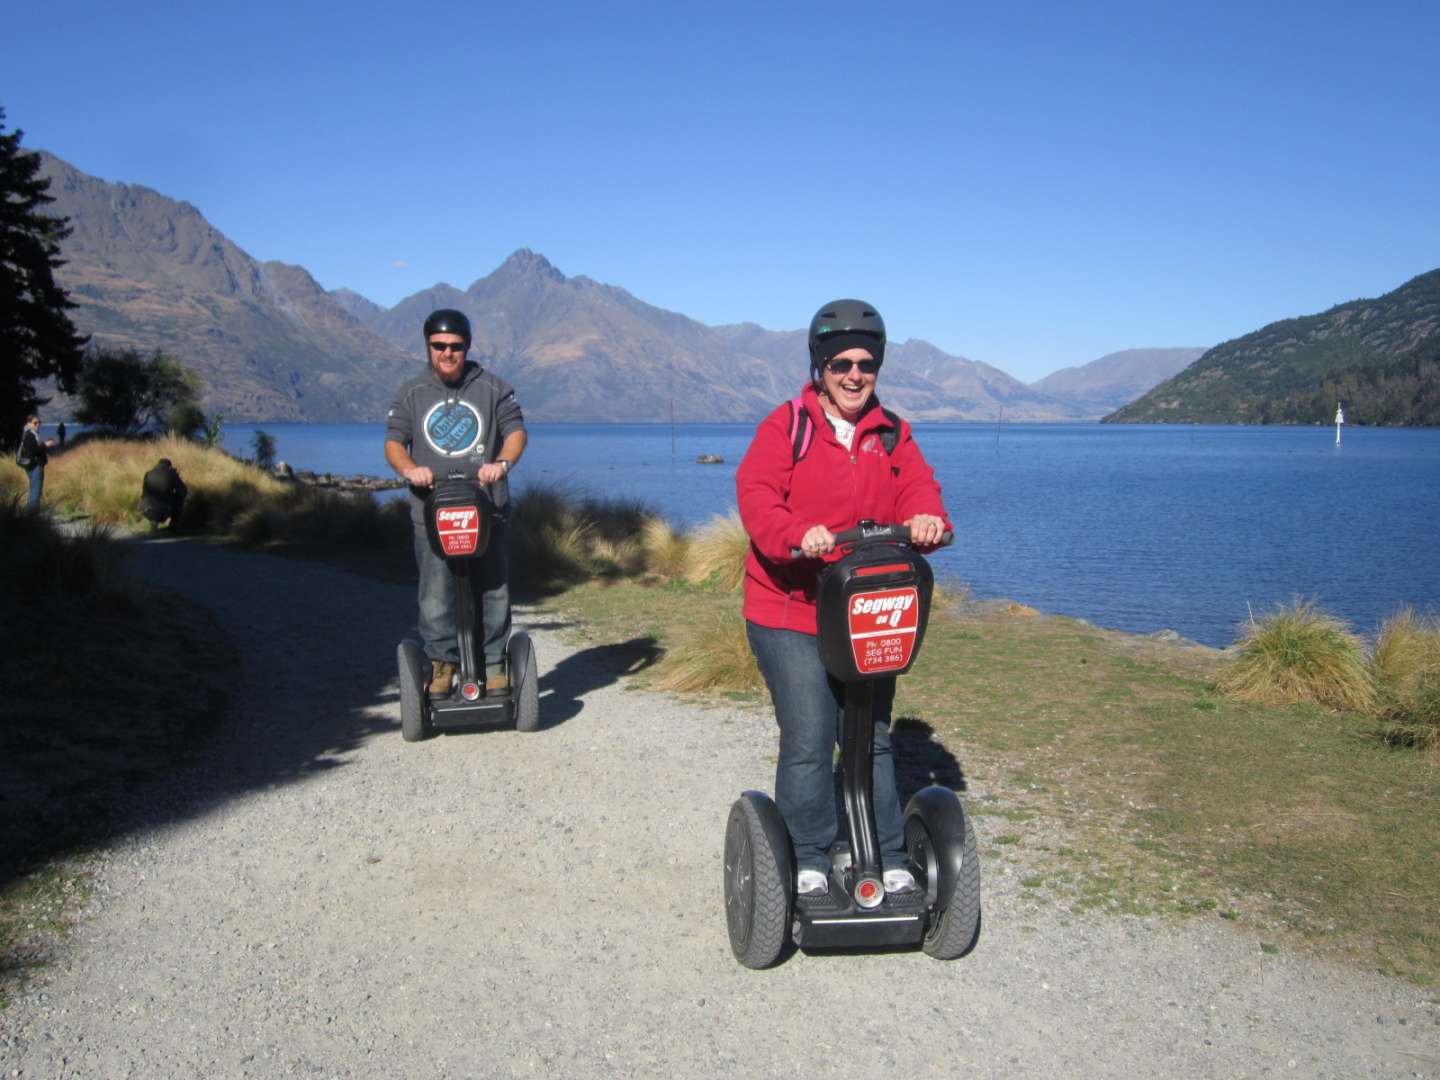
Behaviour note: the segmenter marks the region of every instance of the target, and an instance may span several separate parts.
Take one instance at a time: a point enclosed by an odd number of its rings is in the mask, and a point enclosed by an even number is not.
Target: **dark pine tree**
[[[40,155],[19,149],[23,131],[5,132],[5,110],[0,106],[0,447],[10,448],[18,441],[24,421],[40,402],[34,383],[52,377],[66,393],[74,391],[88,338],[78,334],[67,313],[75,306],[54,280],[54,271],[65,263],[59,256],[60,242],[71,233],[66,219],[44,215],[41,208],[54,200],[46,194],[50,181],[39,177]]]

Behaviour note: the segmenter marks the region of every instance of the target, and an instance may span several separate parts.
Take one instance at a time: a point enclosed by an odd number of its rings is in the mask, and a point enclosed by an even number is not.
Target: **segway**
[[[956,959],[973,949],[980,927],[980,876],[974,832],[956,794],[946,786],[930,786],[915,794],[904,811],[904,841],[918,889],[895,893],[885,892],[873,804],[873,680],[905,674],[918,656],[927,622],[934,577],[926,560],[910,548],[908,527],[864,522],[835,536],[848,553],[821,573],[817,586],[818,645],[823,666],[845,687],[841,763],[846,838],[832,846],[829,893],[796,897],[794,858],[786,826],[774,802],[762,792],[745,791],[730,809],[724,849],[724,891],[730,943],[737,959],[748,968],[764,968],[777,961],[788,937],[804,949],[919,946],[936,959]]]
[[[476,603],[470,579],[471,561],[483,557],[490,539],[492,506],[476,480],[455,473],[445,480],[437,482],[425,499],[425,521],[428,540],[433,551],[446,562],[454,588],[459,660],[459,669],[449,695],[431,700],[427,694],[430,664],[419,642],[408,639],[398,645],[398,658],[402,737],[411,743],[425,738],[438,729],[470,728],[513,723],[522,733],[536,730],[539,722],[537,665],[532,639],[523,631],[512,632],[507,647],[508,692],[485,692],[484,662],[476,662]]]

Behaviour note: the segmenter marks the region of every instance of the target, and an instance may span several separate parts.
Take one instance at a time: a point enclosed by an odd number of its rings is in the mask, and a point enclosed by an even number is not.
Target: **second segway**
[[[445,561],[454,591],[459,660],[458,671],[449,695],[432,700],[427,697],[429,663],[421,645],[413,640],[401,641],[397,651],[401,705],[402,737],[407,741],[420,741],[437,730],[514,723],[518,731],[535,731],[539,724],[537,663],[531,637],[522,630],[511,634],[507,647],[508,691],[486,693],[483,660],[476,655],[477,601],[472,589],[471,564],[484,555],[490,540],[492,506],[477,481],[456,475],[435,484],[425,501],[425,521],[428,540],[433,551]]]

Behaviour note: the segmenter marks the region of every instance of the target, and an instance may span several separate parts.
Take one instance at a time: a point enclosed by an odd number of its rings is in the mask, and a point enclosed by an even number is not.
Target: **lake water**
[[[1186,637],[1218,647],[1230,643],[1250,610],[1260,615],[1301,595],[1369,635],[1402,604],[1440,610],[1440,559],[1434,554],[1440,526],[1440,429],[1346,429],[1342,448],[1335,448],[1333,428],[1199,426],[927,424],[916,426],[917,439],[939,477],[958,532],[956,544],[931,559],[940,577],[969,584],[977,597],[1010,597],[1041,609],[1136,633],[1172,628]],[[753,425],[530,425],[531,445],[514,479],[517,489],[540,479],[603,495],[644,498],[680,527],[694,525],[734,507],[733,475],[753,432]],[[384,475],[382,425],[261,425],[278,440],[279,457],[299,470]],[[226,448],[245,455],[257,425],[231,425],[225,431]],[[724,465],[695,465],[700,454],[721,454]]]

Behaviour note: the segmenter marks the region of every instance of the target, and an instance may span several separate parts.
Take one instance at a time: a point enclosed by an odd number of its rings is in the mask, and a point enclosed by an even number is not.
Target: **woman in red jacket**
[[[738,508],[751,541],[744,584],[744,611],[749,642],[774,703],[781,736],[775,798],[790,834],[797,866],[797,893],[811,895],[828,892],[829,850],[837,836],[832,756],[843,706],[842,690],[821,665],[816,638],[815,586],[822,565],[836,557],[834,535],[864,519],[909,525],[917,548],[932,548],[949,527],[935,475],[915,443],[908,423],[881,407],[875,390],[885,348],[885,324],[873,307],[858,300],[840,300],[823,306],[810,323],[810,382],[795,402],[783,404],[762,421],[737,473]],[[875,683],[874,801],[886,889],[896,893],[916,888],[906,860],[889,728],[894,678]]]

